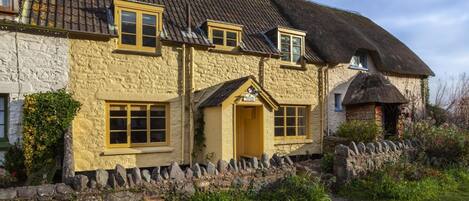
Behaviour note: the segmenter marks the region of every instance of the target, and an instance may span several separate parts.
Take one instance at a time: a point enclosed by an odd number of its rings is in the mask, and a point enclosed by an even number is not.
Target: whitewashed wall
[[[68,40],[63,37],[48,36],[25,33],[17,33],[9,31],[0,30],[0,93],[9,95],[9,111],[8,136],[10,143],[16,142],[21,137],[21,123],[22,105],[25,94],[54,90],[66,87],[69,75],[68,64]],[[3,160],[3,153],[0,152],[0,160]]]

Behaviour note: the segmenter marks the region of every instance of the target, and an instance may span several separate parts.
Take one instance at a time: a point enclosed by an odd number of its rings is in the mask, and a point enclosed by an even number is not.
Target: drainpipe
[[[320,90],[321,98],[320,102],[321,108],[320,110],[321,114],[320,113],[321,119],[321,136],[320,140],[321,148],[321,153],[323,152],[323,148],[324,136],[325,132],[324,131],[326,127],[327,120],[326,119],[326,114],[327,110],[325,108],[327,107],[326,90],[326,85],[327,81],[326,76],[327,66],[323,66],[319,68],[320,74],[320,81],[321,86]]]
[[[194,73],[194,47],[191,46],[189,50],[190,60],[189,66],[190,72],[189,70],[190,87],[190,91],[189,98],[190,96],[189,123],[189,148],[190,152],[189,157],[189,162],[191,166],[192,164],[192,160],[193,160],[192,156],[193,148],[194,140],[193,142],[194,134],[194,115],[195,111],[194,92],[195,88]]]
[[[185,163],[184,162],[184,150],[185,142],[184,144],[185,138],[185,93],[186,71],[185,73],[186,67],[186,45],[184,44],[182,44],[182,72],[181,95],[181,164]]]

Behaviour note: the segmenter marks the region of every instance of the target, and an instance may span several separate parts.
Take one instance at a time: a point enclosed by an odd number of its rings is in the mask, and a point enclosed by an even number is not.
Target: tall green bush
[[[455,166],[469,166],[469,133],[454,126],[446,125],[436,126],[427,121],[423,121],[414,124],[413,127],[406,132],[404,137],[411,139],[418,139],[422,144],[423,153],[422,157],[428,165],[429,164],[440,167]]]
[[[38,172],[44,171],[45,168],[49,169],[54,167],[62,161],[64,150],[63,151],[64,135],[71,124],[80,107],[80,103],[74,100],[71,95],[62,89],[57,91],[32,94],[25,97],[23,109],[23,148],[25,160],[25,164],[28,176]],[[47,178],[52,178],[50,174]]]
[[[371,121],[364,121],[355,120],[351,121],[347,121],[340,125],[336,134],[337,136],[346,138],[352,141],[357,142],[370,142],[374,141],[378,138],[381,137],[383,132],[381,127],[378,126],[375,122]]]
[[[11,176],[15,177],[18,181],[23,182],[26,180],[26,174],[25,165],[24,163],[25,159],[23,153],[23,151],[18,142],[16,142],[13,146],[9,147],[5,155],[4,165],[5,169],[9,172]]]

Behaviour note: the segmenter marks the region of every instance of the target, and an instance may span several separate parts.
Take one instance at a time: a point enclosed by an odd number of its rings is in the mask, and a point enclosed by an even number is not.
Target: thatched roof
[[[360,73],[353,79],[348,89],[343,101],[343,105],[352,105],[370,103],[376,103],[399,104],[403,104],[409,101],[401,94],[399,90],[386,79],[383,75],[379,74]]]
[[[417,55],[398,39],[378,25],[369,19],[359,14],[329,7],[308,1],[304,0],[273,0],[278,5],[282,12],[296,28],[307,31],[307,39],[310,45],[326,62],[334,64],[341,63],[349,63],[351,58],[357,50],[368,50],[371,54],[378,70],[394,73],[424,76],[435,75],[432,71]]]

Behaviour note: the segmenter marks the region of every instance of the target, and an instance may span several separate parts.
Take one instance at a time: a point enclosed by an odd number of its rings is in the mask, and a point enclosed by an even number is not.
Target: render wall
[[[22,103],[23,105],[24,95],[34,93],[60,89],[66,87],[69,78],[68,59],[68,39],[60,36],[50,36],[35,34],[23,33],[19,32],[17,33],[6,30],[0,30],[0,94],[9,94],[9,108],[8,137],[11,144],[21,138]],[[0,151],[0,162],[3,158],[3,153]]]
[[[150,56],[116,53],[116,38],[108,41],[100,41],[80,39],[72,39],[70,47],[70,63],[72,72],[70,88],[73,92],[76,99],[84,104],[73,124],[73,145],[76,171],[83,171],[101,168],[110,169],[117,163],[121,164],[126,167],[145,167],[167,165],[173,160],[183,164],[188,162],[190,152],[187,137],[184,143],[184,161],[182,161],[181,116],[181,108],[180,91],[182,87],[182,48],[164,45],[160,56]],[[296,69],[282,68],[278,59],[270,59],[253,55],[232,54],[209,51],[205,49],[195,49],[194,56],[194,90],[200,90],[227,81],[250,75],[254,76],[277,101],[282,104],[298,104],[307,105],[311,108],[310,115],[310,129],[311,139],[299,141],[285,142],[274,142],[273,126],[274,128],[273,111],[265,115],[265,139],[267,143],[264,149],[269,152],[280,151],[286,154],[291,153],[300,154],[321,152],[320,111],[318,90],[318,68],[314,65],[307,65],[305,69]],[[135,149],[106,149],[105,142],[105,102],[110,100],[117,101],[135,101],[170,102],[171,125],[170,146],[152,149],[147,154],[134,154]],[[224,158],[233,158],[232,138],[232,128],[232,110],[223,110],[221,121],[223,134],[222,139],[223,147],[221,153],[215,153]]]

